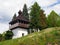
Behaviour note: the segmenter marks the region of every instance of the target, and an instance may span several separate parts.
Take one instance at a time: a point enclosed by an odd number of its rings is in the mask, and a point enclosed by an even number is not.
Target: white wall
[[[13,39],[16,38],[22,37],[22,33],[24,33],[24,36],[28,34],[27,29],[17,28],[13,30],[12,29],[13,35],[14,33]]]

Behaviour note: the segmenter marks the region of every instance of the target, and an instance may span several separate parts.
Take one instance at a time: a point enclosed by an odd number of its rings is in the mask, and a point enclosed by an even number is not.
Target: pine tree
[[[15,13],[12,20],[15,20],[16,16],[16,15]]]
[[[30,28],[38,30],[39,29],[43,29],[47,27],[46,18],[45,14],[44,13],[44,12],[37,3],[38,2],[35,2],[31,9],[30,15],[31,17],[30,22],[31,20],[30,24]]]
[[[23,14],[26,18],[27,19],[29,20],[29,16],[27,6],[25,3],[23,9]]]
[[[33,6],[32,4],[32,6],[30,14],[30,18],[31,16],[30,21],[31,21],[30,24],[30,28],[35,29],[37,29],[35,31],[40,28],[40,7],[37,3],[36,1]]]

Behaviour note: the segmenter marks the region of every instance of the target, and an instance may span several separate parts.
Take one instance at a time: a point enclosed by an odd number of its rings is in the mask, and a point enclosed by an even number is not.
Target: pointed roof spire
[[[20,9],[18,13],[20,16],[22,13]]]
[[[16,13],[15,13],[12,20],[15,20],[16,18]]]

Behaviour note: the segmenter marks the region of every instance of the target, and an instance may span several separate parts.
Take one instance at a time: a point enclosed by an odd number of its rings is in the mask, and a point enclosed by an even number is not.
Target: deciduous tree
[[[59,21],[60,23],[60,20],[59,15],[54,11],[52,11],[48,16],[47,21],[48,19],[48,27],[58,27],[56,26],[60,25]],[[58,25],[58,23],[59,23],[59,24]]]

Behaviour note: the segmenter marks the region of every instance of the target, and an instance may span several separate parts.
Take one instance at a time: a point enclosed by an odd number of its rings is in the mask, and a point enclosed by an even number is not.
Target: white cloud
[[[57,2],[57,0],[0,0],[0,6],[1,4],[0,9],[8,10],[6,11],[9,12],[12,17],[15,12],[17,13],[19,9],[22,9],[25,2],[28,6],[29,7],[36,1],[38,2],[41,7],[45,7],[50,5],[56,2]]]
[[[4,17],[0,16],[0,20],[1,19]]]
[[[59,14],[60,12],[60,4],[56,5],[52,8]]]
[[[54,0],[36,0],[40,5],[41,7],[45,7],[50,5],[58,1]]]
[[[60,14],[60,4],[58,4],[52,7],[48,8],[46,8],[44,9],[46,14],[48,15],[53,9],[57,14]]]
[[[8,24],[6,24],[0,23],[0,33],[4,33],[2,32],[9,30]]]

